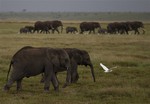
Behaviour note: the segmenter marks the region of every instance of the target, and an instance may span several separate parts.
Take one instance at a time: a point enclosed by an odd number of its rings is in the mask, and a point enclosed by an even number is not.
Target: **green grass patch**
[[[150,48],[148,47],[150,43],[150,23],[145,23],[146,34],[134,35],[135,34],[125,35],[99,35],[95,34],[87,35],[75,34],[77,35],[63,33],[61,34],[18,34],[19,28],[28,24],[23,22],[6,22],[0,23],[0,89],[0,104],[42,104],[40,103],[49,104],[149,104],[150,102],[150,65]],[[10,61],[13,55],[22,47],[28,45],[38,47],[59,47],[57,48],[72,47],[86,50],[89,52],[95,71],[96,81],[94,84],[92,77],[89,67],[81,66],[78,67],[79,77],[80,75],[79,81],[76,83],[71,85],[64,89],[62,87],[65,81],[66,76],[66,72],[62,72],[58,74],[58,78],[60,83],[60,92],[55,92],[53,87],[51,84],[49,93],[44,93],[43,87],[44,85],[40,83],[41,75],[29,78],[24,78],[22,83],[23,87],[23,90],[18,92],[16,90],[16,84],[14,83],[9,92],[5,92],[2,90],[4,85],[6,82],[6,77]],[[99,65],[100,61],[109,68],[117,66],[111,73],[104,73],[103,69]],[[79,22],[70,21],[64,23],[64,26],[70,25],[79,26]],[[102,23],[101,26],[106,26],[107,23]],[[29,22],[30,25],[34,24]]]

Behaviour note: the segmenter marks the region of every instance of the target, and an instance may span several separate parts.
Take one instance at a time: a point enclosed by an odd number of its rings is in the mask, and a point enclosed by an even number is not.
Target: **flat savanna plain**
[[[146,22],[144,23],[146,32],[145,34],[135,35],[133,33],[129,35],[117,35],[89,34],[83,34],[85,35],[77,34],[67,34],[64,32],[61,34],[36,34],[38,33],[30,34],[18,34],[19,28],[28,25],[33,25],[33,22],[1,22],[0,25],[0,90],[0,104],[63,104],[150,104],[150,45],[150,24]],[[9,92],[4,92],[3,87],[6,82],[6,77],[8,70],[9,64],[12,57],[19,49],[24,46],[45,47],[54,47],[62,48],[66,47],[83,49],[89,52],[95,70],[96,82],[93,82],[89,67],[81,66],[78,67],[78,71],[80,77],[77,83],[69,85],[67,88],[62,88],[63,83],[64,84],[66,76],[66,72],[58,73],[58,77],[60,84],[60,88],[59,92],[55,92],[51,84],[49,93],[44,93],[43,86],[40,82],[41,75],[29,78],[24,78],[22,84],[24,89],[18,92],[16,90],[16,84],[14,83]],[[100,61],[101,62],[108,67],[117,67],[110,73],[104,73],[102,69],[99,65]],[[73,21],[74,22],[68,21],[70,22],[63,22],[65,27],[69,25],[78,27],[80,23]],[[106,27],[107,23],[101,23],[102,27]]]

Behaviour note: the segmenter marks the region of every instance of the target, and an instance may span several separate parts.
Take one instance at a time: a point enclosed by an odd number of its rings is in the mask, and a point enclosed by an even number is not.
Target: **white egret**
[[[111,72],[112,70],[107,68],[106,66],[101,63],[100,62],[100,66],[104,69],[104,72],[108,73],[106,72]]]

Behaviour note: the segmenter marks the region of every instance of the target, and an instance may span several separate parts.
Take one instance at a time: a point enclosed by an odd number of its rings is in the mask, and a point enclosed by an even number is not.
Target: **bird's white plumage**
[[[100,62],[100,66],[104,69],[104,72],[111,72],[112,70],[107,68],[106,66],[101,63]]]

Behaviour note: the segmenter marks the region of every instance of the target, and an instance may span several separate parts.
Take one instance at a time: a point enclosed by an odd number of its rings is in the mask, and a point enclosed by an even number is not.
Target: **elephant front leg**
[[[50,83],[50,81],[51,77],[46,75],[45,78],[45,80],[44,91],[47,92],[49,91]]]
[[[77,66],[78,68],[77,63],[75,63],[72,65],[71,74],[71,83],[76,83],[78,81],[79,77],[77,70]]]
[[[71,83],[77,83],[77,82],[79,78],[79,76],[77,72],[75,73],[73,73],[71,79]]]
[[[63,86],[63,88],[64,88],[70,84],[71,82],[71,69],[69,68],[67,68],[67,71],[66,82]]]
[[[53,65],[48,62],[46,62],[44,74],[45,78],[44,83],[44,90],[45,92],[49,92],[50,83],[52,79],[54,73],[53,70],[54,70]]]
[[[53,73],[52,78],[52,80],[51,80],[54,87],[55,92],[56,91],[59,91],[59,85],[57,77],[55,73]]]
[[[51,76],[51,72],[47,71],[44,73],[45,77],[44,86],[44,90],[45,92],[49,92],[50,83],[52,78]],[[49,70],[50,70],[50,69],[49,68]]]

